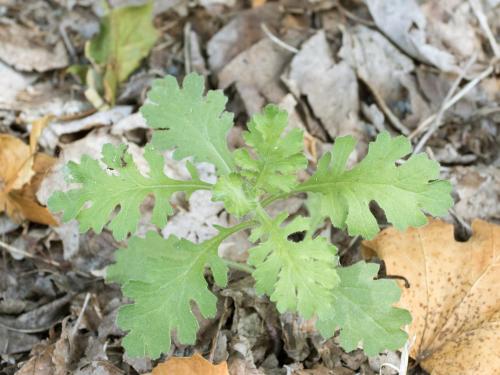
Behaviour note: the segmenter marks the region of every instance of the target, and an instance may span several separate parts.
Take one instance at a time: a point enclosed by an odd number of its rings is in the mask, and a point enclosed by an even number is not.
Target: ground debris
[[[190,70],[202,74],[209,89],[221,89],[229,98],[226,108],[235,114],[235,125],[228,134],[231,152],[242,146],[247,120],[271,101],[289,112],[289,128],[303,130],[309,166],[298,179],[305,179],[338,136],[350,134],[360,141],[347,163],[349,167],[367,153],[367,142],[382,132],[409,135],[414,146],[424,140],[421,150],[442,164],[441,176],[452,181],[455,203],[451,217],[457,224],[456,233],[466,232],[474,218],[500,223],[500,80],[498,76],[500,9],[498,1],[367,0],[361,1],[251,0],[152,0],[152,14],[147,20],[158,37],[148,56],[144,53],[124,61],[122,54],[94,56],[94,64],[88,60],[84,45],[97,36],[106,34],[104,18],[110,8],[146,4],[147,0],[31,0],[0,0],[0,143],[0,170],[0,211],[0,225],[0,375],[64,375],[70,373],[85,375],[151,374],[159,361],[125,356],[121,341],[125,333],[116,324],[117,312],[126,302],[117,285],[102,282],[109,265],[114,262],[116,249],[123,246],[109,232],[80,234],[77,221],[54,226],[59,218],[46,215],[45,203],[54,191],[72,187],[65,179],[65,164],[70,161],[79,162],[84,154],[100,160],[103,144],[126,145],[142,175],[150,172],[144,157],[144,145],[151,140],[151,132],[138,108],[147,101],[146,93],[156,79],[170,73],[180,81]],[[314,328],[314,320],[303,320],[293,313],[279,314],[269,298],[255,294],[253,279],[241,270],[230,270],[227,288],[216,286],[213,275],[207,268],[205,279],[218,300],[215,319],[204,319],[195,311],[200,327],[195,346],[181,345],[174,334],[172,350],[162,360],[175,356],[192,357],[196,353],[215,364],[226,363],[229,374],[274,375],[377,374],[385,361],[399,367],[405,360],[398,351],[367,358],[360,347],[347,354],[340,348],[338,336],[324,341]],[[143,201],[137,234],[142,237],[151,230],[201,243],[216,233],[215,225],[226,227],[237,223],[206,190],[189,195],[177,194],[172,198],[173,214],[162,229],[150,224],[155,200],[151,197]],[[426,356],[421,363],[439,375],[439,366],[457,366],[462,363],[451,352],[461,352],[463,359],[487,357],[475,339],[489,339],[484,331],[454,345],[447,340],[436,360]],[[328,237],[338,246],[341,265],[350,265],[362,258],[359,237],[352,238],[321,218],[316,235]],[[251,245],[247,230],[227,239],[219,248],[219,255],[232,262],[246,261]],[[271,216],[286,209],[292,217],[305,212],[310,203],[303,193],[268,206]],[[163,152],[166,176],[186,180],[191,178],[186,160],[174,160],[172,149]],[[111,99],[97,110],[84,95],[90,87]],[[215,168],[208,163],[194,165],[203,181],[215,183]],[[24,199],[20,209],[4,209],[6,183],[11,185],[7,199]],[[105,70],[119,72],[128,61],[131,65],[119,86]],[[472,239],[457,248],[487,236],[473,223]],[[369,207],[383,227],[386,220],[379,207]],[[385,259],[386,273],[399,275],[402,271]],[[35,152],[28,144],[29,135],[39,140]],[[418,364],[412,363],[412,375],[424,375]],[[411,349],[414,356],[422,355],[419,342]],[[43,132],[34,125],[37,121],[46,121]],[[462,368],[447,373],[467,373]],[[454,242],[452,235],[443,248]],[[394,374],[386,367],[382,374]],[[450,258],[450,265],[461,256]]]

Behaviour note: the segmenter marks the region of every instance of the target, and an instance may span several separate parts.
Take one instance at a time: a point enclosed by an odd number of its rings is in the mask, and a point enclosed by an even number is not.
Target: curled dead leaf
[[[21,140],[6,134],[0,134],[0,162],[3,167],[0,176],[0,188],[7,191],[20,188],[29,181],[34,174],[32,170],[32,162],[30,156],[29,148]]]
[[[200,355],[195,353],[192,357],[173,357],[155,367],[152,372],[152,375],[229,375],[227,363],[223,362],[217,365],[214,365]]]
[[[406,279],[410,285],[407,289],[404,281],[398,281],[403,293],[398,306],[408,309],[412,313],[413,321],[409,329],[409,338],[416,337],[409,354],[421,363],[422,367],[434,375],[465,374],[500,374],[500,262],[500,226],[478,220],[472,223],[473,235],[467,242],[455,242],[453,225],[434,219],[427,226],[400,232],[393,228],[386,229],[373,240],[363,242],[363,251],[365,256],[375,253],[386,262],[387,275],[398,275]]]
[[[0,134],[0,164],[2,168],[0,172],[0,213],[4,212],[15,221],[19,222],[26,219],[35,222],[48,225],[57,225],[57,221],[46,208],[39,204],[36,198],[36,193],[47,171],[52,167],[56,160],[50,156],[42,153],[36,153],[36,145],[43,128],[47,125],[51,118],[47,116],[34,122],[32,128],[29,145],[8,134]]]

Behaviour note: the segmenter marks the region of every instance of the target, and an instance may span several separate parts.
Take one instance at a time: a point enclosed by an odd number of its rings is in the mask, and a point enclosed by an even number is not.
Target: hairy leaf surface
[[[391,307],[399,298],[401,292],[395,281],[386,279],[374,280],[378,271],[379,265],[362,262],[359,262],[351,266],[336,269],[340,278],[340,283],[332,292],[330,299],[335,307],[327,317],[320,316],[317,322],[317,327],[324,337],[330,337],[340,328],[340,343],[346,352],[356,349],[361,341],[365,353],[369,356],[373,356],[386,349],[393,350],[401,348],[407,339],[406,333],[401,328],[412,320],[407,310]]]
[[[291,311],[298,311],[304,318],[309,318],[316,314],[320,316],[331,313],[333,302],[330,297],[332,289],[336,286],[339,280],[335,268],[337,264],[336,248],[323,237],[311,238],[309,234],[300,242],[295,242],[288,239],[291,234],[306,231],[311,227],[308,218],[298,218],[285,227],[280,226],[288,214],[284,213],[276,218],[253,231],[252,239],[262,238],[263,242],[251,249],[248,262],[257,269],[252,273],[256,281],[256,288],[258,292],[268,294],[272,301],[276,302],[277,307],[280,312]]]
[[[213,201],[220,201],[224,202],[225,208],[228,212],[238,217],[240,217],[248,213],[256,207],[256,198],[253,192],[248,185],[248,183],[238,174],[232,173],[229,175],[220,177],[214,187],[213,192]]]
[[[375,218],[370,211],[369,202],[376,201],[384,210],[388,221],[401,231],[411,226],[421,226],[428,221],[422,210],[433,215],[444,215],[452,205],[451,186],[447,181],[437,180],[439,176],[439,163],[430,160],[423,154],[412,156],[400,166],[396,166],[396,161],[410,153],[411,147],[410,141],[402,136],[391,138],[388,133],[381,133],[374,142],[370,144],[367,156],[354,168],[346,170],[346,162],[356,143],[355,139],[350,136],[337,138],[331,153],[326,154],[319,162],[317,172],[296,190],[321,194],[321,211],[328,214],[334,226],[341,228],[347,227],[349,234],[372,238],[377,234],[379,229]]]
[[[171,236],[166,240],[155,232],[148,232],[146,238],[132,237],[127,248],[117,251],[116,263],[108,268],[106,280],[120,283],[124,294],[133,300],[133,304],[124,306],[120,309],[117,322],[120,328],[129,332],[122,342],[129,356],[158,358],[161,353],[170,351],[171,341],[171,334],[175,331],[180,342],[186,344],[194,344],[199,325],[192,311],[191,303],[195,302],[204,318],[215,316],[217,299],[209,290],[204,275],[206,265],[211,268],[216,283],[220,286],[225,286],[227,282],[227,267],[218,256],[217,251],[220,241],[218,237],[200,244],[195,244],[189,241]]]
[[[103,147],[102,160],[111,171],[104,170],[97,160],[93,159],[86,155],[82,157],[80,164],[71,162],[67,165],[70,182],[80,183],[81,187],[64,192],[57,192],[49,199],[48,206],[54,212],[63,211],[63,220],[67,221],[77,218],[81,231],[86,231],[92,228],[98,234],[108,222],[115,208],[120,207],[118,214],[110,221],[109,227],[112,231],[115,238],[119,240],[126,238],[127,234],[135,231],[140,218],[140,205],[149,194],[154,194],[155,202],[151,222],[160,227],[165,226],[167,217],[173,212],[168,200],[176,191],[192,192],[201,189],[206,189],[209,185],[197,179],[186,181],[175,180],[168,177],[163,173],[164,163],[164,157],[151,146],[146,147],[144,156],[148,163],[150,169],[149,176],[142,175],[128,152],[125,145],[115,146],[107,144]]]
[[[161,150],[176,148],[174,155],[177,159],[193,156],[196,162],[209,162],[215,165],[221,175],[227,174],[234,169],[234,163],[228,148],[226,139],[229,130],[233,124],[233,115],[225,111],[225,106],[227,99],[221,91],[209,91],[204,97],[204,77],[193,73],[185,77],[181,89],[174,76],[167,76],[162,79],[154,81],[152,88],[148,94],[148,100],[141,108],[141,112],[150,127],[155,129],[152,143]]]
[[[248,130],[243,136],[246,144],[254,150],[255,158],[247,149],[240,149],[235,152],[236,163],[242,170],[242,175],[248,178],[254,185],[257,191],[262,190],[269,193],[288,191],[296,184],[296,176],[298,171],[306,167],[307,160],[303,153],[303,133],[298,129],[294,129],[285,134],[284,131],[287,125],[288,116],[286,111],[280,109],[274,105],[267,105],[262,114],[254,115],[248,125]]]

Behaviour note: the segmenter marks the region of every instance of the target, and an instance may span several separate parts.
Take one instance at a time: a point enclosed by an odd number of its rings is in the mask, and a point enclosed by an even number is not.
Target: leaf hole
[[[454,214],[453,216],[455,220],[454,225],[454,237],[455,241],[460,242],[467,242],[471,237],[473,233],[471,228],[469,224],[462,219],[457,217]]]
[[[288,235],[287,239],[290,241],[295,242],[300,242],[304,240],[306,233],[306,231],[302,231],[300,232],[296,232],[289,235]]]

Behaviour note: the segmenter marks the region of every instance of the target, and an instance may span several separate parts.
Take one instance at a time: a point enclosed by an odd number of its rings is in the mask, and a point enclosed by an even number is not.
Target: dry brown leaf
[[[21,140],[6,134],[0,134],[0,164],[2,168],[0,176],[1,181],[0,189],[3,190],[19,189],[30,180],[34,173],[29,162],[30,158],[29,148]]]
[[[227,363],[223,362],[217,365],[214,365],[198,354],[195,354],[191,357],[173,357],[155,367],[152,372],[152,375],[229,375]]]
[[[30,358],[19,370],[16,375],[54,375],[54,365],[52,361],[52,357],[54,349],[54,345],[50,345],[43,347],[43,349],[31,353]]]
[[[454,230],[452,225],[438,220],[432,220],[427,226],[402,232],[392,228],[384,230],[373,240],[363,242],[363,252],[368,257],[373,251],[385,262],[388,275],[399,275],[407,279],[411,287],[405,288],[403,280],[398,282],[402,290],[402,296],[398,306],[408,309],[412,313],[413,321],[409,329],[410,338],[416,336],[409,355],[421,362],[422,367],[434,375],[467,374],[500,374],[500,226],[478,220],[472,223],[473,235],[467,242],[457,242],[454,238]]]
[[[217,73],[227,65],[236,56],[250,47],[265,36],[261,26],[262,23],[266,24],[270,29],[278,28],[281,17],[281,13],[279,10],[279,4],[275,3],[267,3],[261,6],[241,12],[215,34],[210,40],[207,45],[208,62],[213,73]]]
[[[287,80],[287,86],[293,90],[296,97],[305,96],[316,118],[320,120],[328,134],[333,138],[339,136],[350,134],[363,139],[363,132],[361,123],[358,118],[359,106],[359,95],[356,74],[350,65],[345,61],[335,61],[333,53],[325,32],[321,30],[303,43],[299,52],[295,54],[290,64],[290,68]]]
[[[251,3],[253,8],[255,8],[263,5],[266,4],[267,0],[252,0]]]
[[[51,119],[47,116],[34,122],[29,145],[14,137],[6,134],[0,134],[0,165],[5,166],[0,172],[0,212],[6,212],[14,221],[19,222],[26,219],[38,223],[57,226],[57,222],[48,210],[37,202],[36,193],[46,173],[55,163],[55,159],[48,155],[41,153],[35,153],[37,141],[43,129]]]
[[[37,149],[38,141],[43,131],[54,117],[53,115],[46,115],[41,118],[34,121],[32,124],[29,141],[29,148],[31,155],[35,154]]]
[[[33,169],[35,174],[29,183],[25,185],[19,190],[13,190],[8,193],[6,213],[15,221],[19,222],[25,219],[34,222],[54,226],[58,225],[58,223],[47,208],[39,204],[36,197],[36,194],[46,174],[55,163],[56,159],[48,155],[39,152],[34,159]]]
[[[27,28],[13,22],[0,25],[0,59],[2,60],[17,70],[26,71],[34,71],[43,72],[66,67],[69,61],[63,41],[58,38],[55,42],[50,44],[45,42],[44,39],[50,39],[41,37],[39,30]]]

